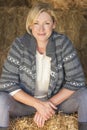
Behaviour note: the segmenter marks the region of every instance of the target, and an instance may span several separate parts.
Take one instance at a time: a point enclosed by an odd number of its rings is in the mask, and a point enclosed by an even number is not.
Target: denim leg
[[[8,130],[8,128],[6,127],[0,127],[0,130]]]
[[[71,97],[59,105],[59,110],[63,111],[65,113],[69,114],[75,112],[79,113],[78,114],[78,122],[87,122],[87,88],[82,88],[80,89],[74,93]]]
[[[18,116],[22,116],[34,114],[36,110],[32,107],[25,105],[19,102],[18,102],[12,98],[13,97],[8,94],[3,92],[0,92],[0,127],[8,127],[9,123],[9,116],[15,117]]]
[[[9,106],[7,102],[7,98],[6,94],[0,92],[0,127],[7,127],[9,123]]]

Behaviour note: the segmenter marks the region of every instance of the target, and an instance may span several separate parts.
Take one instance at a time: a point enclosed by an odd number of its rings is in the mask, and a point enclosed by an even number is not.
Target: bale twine
[[[54,116],[49,120],[46,122],[43,128],[38,128],[36,124],[34,123],[33,118],[34,117],[25,117],[13,119],[11,119],[10,126],[9,130],[78,130],[77,119],[77,114],[67,115],[64,114],[60,112],[60,113]]]

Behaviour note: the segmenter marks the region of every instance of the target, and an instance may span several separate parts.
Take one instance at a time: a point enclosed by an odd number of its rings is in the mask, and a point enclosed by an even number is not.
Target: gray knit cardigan
[[[33,96],[34,96],[35,89],[36,83],[36,42],[35,38],[27,33],[24,34],[24,35],[15,39],[8,54],[7,58],[4,64],[0,81],[0,91],[5,91],[9,93],[13,91],[21,88],[22,89],[26,92]],[[71,90],[77,90],[80,88],[85,86],[85,82],[84,75],[80,62],[75,49],[74,48],[71,42],[65,35],[57,33],[58,32],[53,32],[49,39],[49,41],[46,48],[46,55],[51,57],[51,65],[50,82],[48,92],[48,98],[49,98],[57,93],[58,93],[61,88],[65,88]]]

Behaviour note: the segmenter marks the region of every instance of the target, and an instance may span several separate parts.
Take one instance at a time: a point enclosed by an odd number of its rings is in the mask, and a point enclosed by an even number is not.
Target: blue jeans
[[[13,97],[6,93],[2,92],[0,92],[0,127],[8,127],[9,125],[9,118],[10,116],[14,117],[19,116],[25,116],[29,115],[34,114],[36,110],[35,109],[35,108],[28,106],[16,101],[16,100],[13,99]],[[77,91],[65,101],[58,106],[58,110],[60,110],[64,112],[64,113],[68,113],[69,114],[75,112],[79,113],[78,114],[78,122],[87,122],[87,88],[82,88]]]

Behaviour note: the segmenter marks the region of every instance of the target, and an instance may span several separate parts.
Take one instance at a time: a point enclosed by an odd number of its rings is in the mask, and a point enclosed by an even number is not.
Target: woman
[[[55,112],[60,110],[66,113],[78,112],[78,118],[79,130],[86,130],[87,126],[87,90],[85,84],[84,76],[82,68],[76,52],[70,40],[64,35],[58,33],[54,31],[56,27],[56,17],[52,8],[49,4],[45,3],[40,3],[31,8],[28,15],[26,23],[26,28],[27,32],[21,37],[16,38],[13,43],[3,67],[3,71],[1,76],[0,85],[0,129],[5,130],[9,127],[9,116],[22,116],[34,114],[34,121],[38,127],[43,127],[45,122],[53,116]]]

